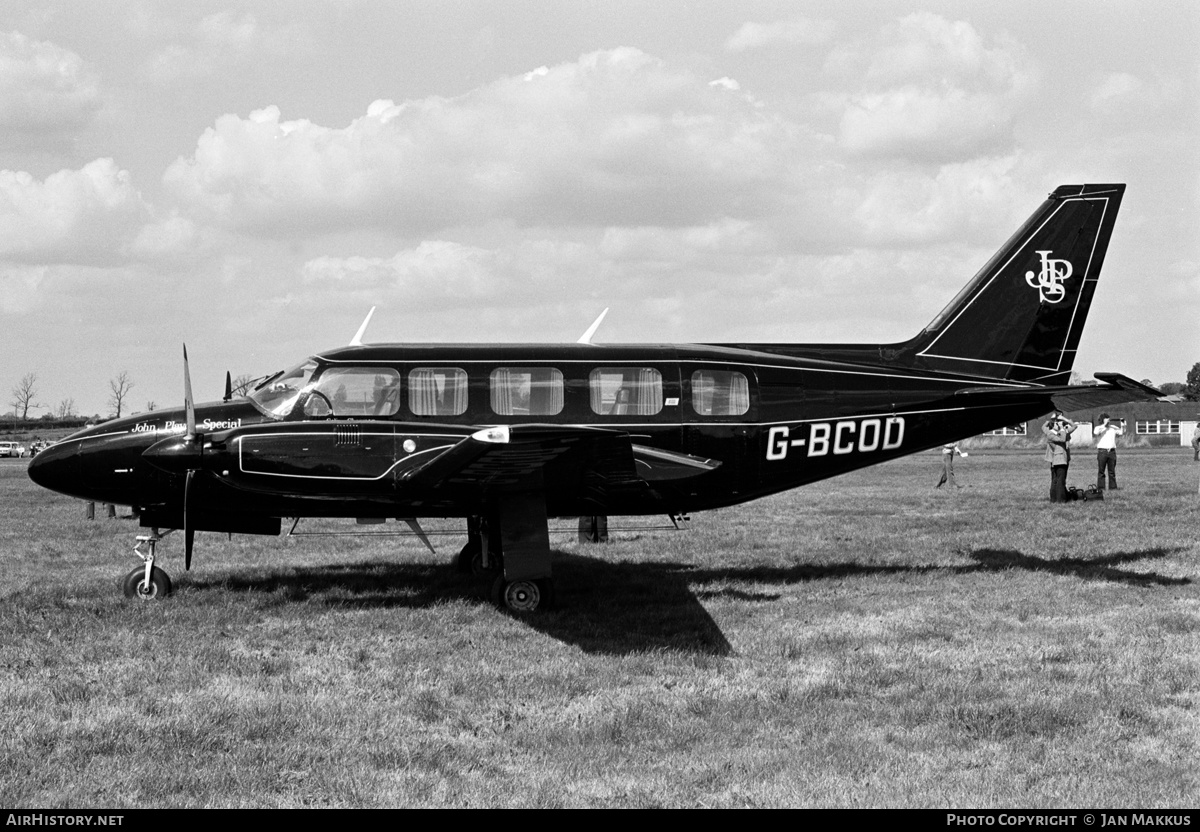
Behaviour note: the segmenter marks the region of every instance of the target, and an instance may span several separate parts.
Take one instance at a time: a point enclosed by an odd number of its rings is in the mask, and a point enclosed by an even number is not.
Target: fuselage
[[[621,461],[597,459],[594,442],[588,458],[572,460],[568,446],[529,457],[543,478],[548,515],[684,513],[736,504],[1034,417],[1046,409],[1037,385],[1005,383],[1031,392],[984,408],[963,405],[959,392],[997,386],[997,379],[809,357],[796,347],[784,355],[750,349],[707,345],[366,345],[328,351],[260,385],[246,398],[195,406],[201,463],[208,475],[199,483],[209,527],[259,529],[250,518],[318,516],[377,517],[467,516],[480,513],[485,501],[515,475],[511,456],[501,472],[430,483],[410,475],[427,461],[488,426],[511,425],[517,438],[574,429],[623,436],[643,452],[632,467],[646,476],[600,475],[587,480],[586,469],[620,471]],[[184,464],[171,462],[172,443],[187,431],[182,408],[123,417],[80,432],[40,453],[30,466],[30,476],[43,486],[84,499],[131,506],[165,526],[182,509]],[[656,470],[652,449],[670,453],[678,474]]]

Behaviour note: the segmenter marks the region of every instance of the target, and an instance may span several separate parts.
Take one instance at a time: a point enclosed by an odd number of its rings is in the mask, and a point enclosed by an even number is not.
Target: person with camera
[[[1100,422],[1093,428],[1093,434],[1100,437],[1097,443],[1097,457],[1098,467],[1096,489],[1103,492],[1105,485],[1105,472],[1107,469],[1108,486],[1109,490],[1118,490],[1115,471],[1116,467],[1116,445],[1117,437],[1123,435],[1124,431],[1125,419],[1113,419],[1106,413],[1101,413]]]
[[[1077,424],[1068,419],[1061,411],[1055,410],[1041,428],[1047,440],[1045,459],[1050,463],[1051,475],[1050,502],[1068,502],[1066,483],[1067,473],[1070,460],[1069,437],[1077,429]]]

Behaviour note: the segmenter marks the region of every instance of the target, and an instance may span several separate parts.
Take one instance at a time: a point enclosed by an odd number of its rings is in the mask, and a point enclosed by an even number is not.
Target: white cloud
[[[38,288],[47,275],[48,267],[42,266],[16,265],[0,263],[0,312],[12,314],[24,314],[36,304],[38,297]]]
[[[296,228],[331,229],[368,225],[418,232],[499,219],[523,224],[693,224],[732,212],[761,212],[776,199],[788,161],[807,156],[799,131],[759,112],[748,98],[722,84],[714,86],[632,48],[586,54],[577,61],[500,80],[453,99],[431,97],[399,104],[377,100],[362,118],[339,130],[300,120],[283,121],[277,107],[259,109],[246,118],[224,115],[202,135],[192,156],[175,161],[163,179],[190,207],[222,225],[269,234],[288,233]]]
[[[123,250],[133,257],[139,259],[157,259],[167,257],[175,257],[195,250],[198,239],[198,231],[193,221],[176,213],[164,218],[152,221],[141,227],[132,240]]]
[[[0,144],[12,146],[50,139],[55,140],[78,131],[91,121],[101,106],[98,79],[77,54],[49,42],[32,40],[16,31],[0,36]]]
[[[963,240],[999,248],[1004,238],[995,238],[998,228],[1003,235],[1016,231],[1018,223],[1040,203],[1042,195],[1027,190],[1016,172],[1016,156],[1004,156],[941,166],[934,175],[911,171],[888,171],[876,175],[866,182],[854,218],[860,225],[864,242],[874,246],[912,246]]]
[[[1095,112],[1107,115],[1127,115],[1136,118],[1150,111],[1158,110],[1180,103],[1183,97],[1183,84],[1177,77],[1159,76],[1147,79],[1127,72],[1113,72],[1106,74],[1098,80],[1088,96],[1088,106]]]
[[[828,20],[815,20],[800,17],[769,23],[746,22],[726,43],[726,49],[733,51],[742,51],[756,49],[774,45],[798,45],[805,46],[822,45],[831,41],[837,29],[836,23]]]
[[[136,235],[149,214],[149,208],[132,184],[128,172],[118,169],[112,159],[98,159],[77,170],[62,170],[39,181],[24,171],[0,171],[0,258],[11,261],[90,264],[111,262]]]
[[[272,26],[261,26],[253,14],[237,16],[228,11],[221,11],[203,18],[150,56],[142,65],[142,75],[155,84],[166,85],[182,80],[212,76],[223,69],[248,61],[288,54],[299,56],[312,48],[312,40],[305,26],[296,23]],[[155,27],[175,28],[169,21],[155,21]],[[150,23],[143,23],[138,29],[149,32]]]
[[[1008,149],[1013,145],[1012,124],[1015,112],[1035,84],[1036,72],[1020,45],[1001,37],[990,47],[969,23],[948,21],[931,13],[912,14],[881,30],[876,38],[837,50],[828,61],[832,71],[852,75],[860,72],[861,91],[846,95],[839,130],[839,144],[853,154],[909,157],[921,161],[959,161]]]

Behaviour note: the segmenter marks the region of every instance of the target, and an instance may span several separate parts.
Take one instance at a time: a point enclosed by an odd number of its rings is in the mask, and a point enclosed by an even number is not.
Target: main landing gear
[[[537,493],[522,493],[501,498],[496,502],[494,511],[485,517],[478,516],[468,517],[468,541],[457,557],[457,567],[464,573],[484,577],[493,576],[490,597],[494,604],[513,613],[526,614],[551,608],[554,602],[554,584],[551,572],[549,541],[544,495]]]
[[[122,582],[123,593],[126,597],[149,601],[165,598],[171,594],[172,588],[171,580],[165,571],[154,565],[156,543],[163,538],[156,529],[149,535],[139,535],[133,552],[143,561],[143,565],[136,568],[126,575]]]

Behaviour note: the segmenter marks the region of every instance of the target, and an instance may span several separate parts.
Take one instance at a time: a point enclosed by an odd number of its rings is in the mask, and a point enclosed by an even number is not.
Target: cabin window
[[[387,417],[395,414],[399,410],[401,377],[394,369],[383,367],[328,367],[311,386],[304,408],[305,416],[315,418],[328,416],[357,418]]]
[[[490,390],[491,406],[494,413],[507,416],[529,416],[555,415],[561,412],[564,404],[563,374],[555,368],[497,368],[490,375]]]
[[[466,371],[457,368],[433,367],[413,369],[409,375],[409,408],[414,415],[423,416],[454,416],[463,414],[466,410],[468,385]]]
[[[599,368],[590,373],[589,382],[591,409],[596,414],[613,416],[636,415],[644,416],[660,413],[663,404],[662,377],[658,370],[651,368],[635,368]]]
[[[740,372],[719,370],[699,370],[693,373],[691,381],[692,395],[692,406],[696,413],[703,416],[732,416],[746,414],[749,409],[749,386],[747,377]]]

